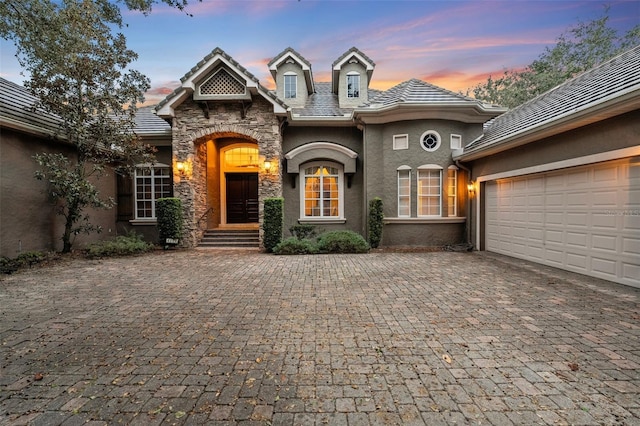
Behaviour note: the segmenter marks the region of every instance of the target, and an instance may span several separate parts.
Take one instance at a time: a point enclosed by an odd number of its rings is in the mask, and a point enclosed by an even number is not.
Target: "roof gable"
[[[339,76],[343,66],[351,61],[356,61],[361,64],[366,71],[367,75],[367,81],[370,82],[376,64],[365,54],[355,47],[353,47],[339,57],[332,65],[332,78],[333,86],[332,90],[336,93],[338,92]]]
[[[300,66],[304,74],[309,95],[315,91],[313,76],[311,68],[311,63],[291,47],[287,47],[284,51],[277,55],[268,63],[268,67],[275,81],[277,74],[277,70],[280,65],[289,61],[292,61]]]
[[[247,91],[247,95],[254,94],[258,94],[271,102],[274,107],[274,112],[283,114],[286,110],[286,105],[260,84],[257,78],[251,73],[220,48],[215,48],[211,53],[206,56],[195,66],[180,79],[181,85],[159,103],[156,109],[158,115],[164,117],[173,117],[175,108],[195,93],[198,98],[197,89],[199,84],[204,82],[211,78],[220,67],[224,67],[233,77],[237,78],[240,83],[245,85]],[[243,98],[243,95],[237,94],[226,98]]]
[[[640,45],[594,68],[501,115],[488,125],[484,134],[464,148],[460,158],[467,161],[579,127],[636,109],[640,108]]]

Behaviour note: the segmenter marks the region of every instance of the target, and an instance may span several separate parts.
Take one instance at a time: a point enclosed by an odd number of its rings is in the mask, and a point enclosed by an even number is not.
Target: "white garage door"
[[[556,171],[486,182],[485,191],[485,248],[490,251],[533,261],[640,288],[640,162],[628,159],[624,161],[608,162]]]

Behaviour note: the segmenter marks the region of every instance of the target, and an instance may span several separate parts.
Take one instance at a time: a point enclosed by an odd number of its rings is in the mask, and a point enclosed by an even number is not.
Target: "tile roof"
[[[399,103],[421,103],[444,102],[477,102],[476,100],[439,87],[416,78],[403,82],[385,91],[379,93],[379,95],[369,99],[369,105],[384,106]]]
[[[316,82],[315,85],[316,91],[308,97],[305,106],[301,108],[292,108],[292,114],[309,117],[319,117],[323,116],[328,117],[344,116],[345,114],[349,114],[354,110],[351,108],[340,108],[339,105],[338,96],[331,91],[331,83],[323,82]]]
[[[637,92],[640,97],[640,45],[600,65],[497,117],[486,129],[484,135],[472,142],[464,148],[463,157],[467,154],[484,150],[513,140],[524,133],[528,133],[576,116],[585,111],[620,97],[626,93]]]
[[[33,107],[38,100],[26,88],[0,77],[0,123],[5,126],[28,132],[51,137],[60,135],[62,120],[57,116],[40,109],[34,110]],[[154,114],[153,106],[139,108],[135,118],[135,132],[140,135],[171,135],[171,127],[167,122]]]
[[[170,124],[166,121],[155,114],[155,105],[138,108],[135,118],[135,133],[141,136],[161,136],[166,135],[170,136],[172,132]]]
[[[54,136],[59,133],[62,122],[58,116],[46,112],[40,109],[35,110],[34,106],[37,102],[37,98],[30,93],[26,88],[0,77],[0,124],[7,127],[16,128],[33,133],[50,136]]]

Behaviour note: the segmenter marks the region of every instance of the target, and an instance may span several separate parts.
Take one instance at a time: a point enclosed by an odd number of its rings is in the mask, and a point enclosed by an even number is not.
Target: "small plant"
[[[318,248],[315,242],[311,240],[305,239],[299,239],[295,237],[289,237],[281,242],[272,249],[273,253],[277,255],[291,255],[314,254],[318,253]]]
[[[365,253],[369,251],[369,245],[361,235],[353,231],[341,230],[339,231],[331,231],[321,234],[318,238],[318,248],[321,253]]]
[[[266,198],[264,202],[263,229],[263,245],[267,252],[273,251],[273,250],[282,240],[283,225],[284,221],[283,217],[284,199],[282,198]]]
[[[369,242],[372,248],[377,248],[379,245],[382,238],[383,226],[383,203],[381,198],[377,197],[371,199],[369,203]]]
[[[156,209],[157,223],[159,235],[159,242],[163,247],[168,248],[169,245],[177,245],[182,235],[183,224],[182,205],[180,198],[170,197],[166,198],[161,198],[156,200]]]
[[[125,256],[144,253],[153,249],[153,245],[143,240],[142,236],[133,233],[123,236],[118,236],[111,240],[94,243],[89,245],[86,250],[85,253],[88,258],[95,258],[119,256]]]
[[[299,224],[293,226],[289,228],[290,233],[299,240],[316,238],[317,233],[315,225],[307,224]]]
[[[38,251],[27,251],[19,254],[16,258],[0,257],[0,273],[6,274],[10,274],[22,268],[30,267],[48,260],[52,256]]]

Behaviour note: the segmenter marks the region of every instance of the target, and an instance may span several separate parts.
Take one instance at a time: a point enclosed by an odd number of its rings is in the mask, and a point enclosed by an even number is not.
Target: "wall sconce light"
[[[191,178],[192,172],[192,156],[190,155],[186,161],[175,161],[175,168],[177,172],[178,178],[182,179],[183,178],[187,179]]]
[[[475,193],[475,183],[472,181],[468,183],[467,188],[470,196],[473,196]]]
[[[264,168],[266,172],[270,172],[272,165],[271,161],[265,161],[264,164]]]

